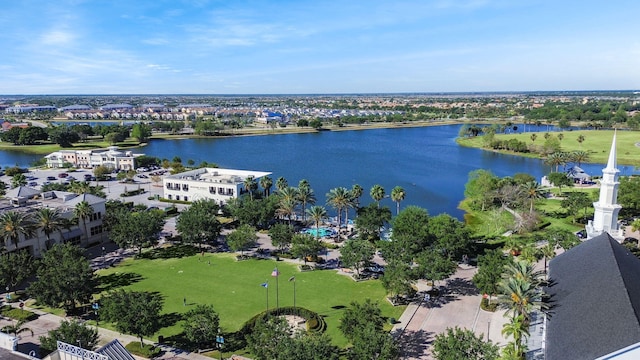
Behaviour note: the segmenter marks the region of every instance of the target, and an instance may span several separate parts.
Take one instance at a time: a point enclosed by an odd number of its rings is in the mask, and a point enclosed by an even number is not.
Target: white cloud
[[[75,35],[69,32],[61,30],[54,30],[43,33],[40,39],[43,45],[70,45],[75,38]]]

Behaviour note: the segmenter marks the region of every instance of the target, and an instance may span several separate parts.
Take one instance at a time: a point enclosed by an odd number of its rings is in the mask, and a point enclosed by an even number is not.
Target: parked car
[[[29,186],[34,187],[38,185],[37,182],[33,181],[32,181],[28,183]]]
[[[58,174],[58,177],[61,178],[65,178],[69,176],[69,174],[67,173],[62,173]]]
[[[47,180],[52,181],[56,180],[56,177],[52,176],[48,176],[47,179]]]

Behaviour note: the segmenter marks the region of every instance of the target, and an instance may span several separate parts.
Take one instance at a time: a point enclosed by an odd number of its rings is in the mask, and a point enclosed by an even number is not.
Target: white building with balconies
[[[169,200],[186,201],[192,202],[203,199],[212,199],[219,205],[223,205],[232,198],[236,198],[247,191],[244,186],[244,180],[251,177],[259,184],[259,178],[270,175],[270,172],[213,168],[202,168],[171,175],[165,176],[163,180],[163,197]]]

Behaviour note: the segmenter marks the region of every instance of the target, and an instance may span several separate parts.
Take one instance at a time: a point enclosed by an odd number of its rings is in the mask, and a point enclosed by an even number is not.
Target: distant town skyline
[[[640,43],[636,16],[640,9],[640,3],[626,0],[609,3],[599,1],[417,0],[382,1],[370,0],[336,1],[282,0],[260,1],[187,0],[177,1],[138,0],[134,1],[27,0],[7,2],[0,14],[2,59],[0,63],[0,94],[311,94],[607,90],[640,90]]]

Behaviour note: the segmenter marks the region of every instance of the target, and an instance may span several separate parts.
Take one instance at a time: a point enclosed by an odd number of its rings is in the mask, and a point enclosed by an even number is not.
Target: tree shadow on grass
[[[179,313],[174,312],[160,315],[159,321],[161,328],[173,326],[174,325],[179,321],[183,319],[183,315]]]
[[[185,245],[177,245],[161,248],[155,248],[145,252],[142,254],[137,256],[137,258],[148,259],[163,259],[178,258],[187,257],[195,255],[201,251],[198,248],[192,245],[183,244]]]
[[[140,274],[129,272],[125,272],[123,273],[114,273],[106,275],[100,276],[98,279],[98,287],[103,291],[108,291],[127,286],[140,281],[144,279]]]

